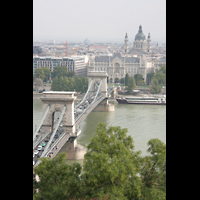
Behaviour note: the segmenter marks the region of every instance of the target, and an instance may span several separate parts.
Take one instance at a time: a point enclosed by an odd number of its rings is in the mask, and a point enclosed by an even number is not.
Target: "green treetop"
[[[150,93],[155,94],[159,94],[161,91],[161,86],[159,84],[158,79],[154,78],[152,78],[150,86]]]
[[[133,138],[127,135],[128,130],[126,128],[122,129],[121,127],[108,127],[104,124],[98,124],[96,134],[88,145],[84,160],[83,166],[77,163],[68,166],[65,162],[66,157],[65,154],[58,154],[54,159],[46,158],[40,158],[41,162],[38,166],[34,167],[34,172],[39,176],[40,180],[37,184],[33,179],[33,199],[46,199],[51,200],[55,199],[60,200],[70,199],[79,200],[99,199],[134,200],[148,200],[153,199],[157,200],[166,199],[166,145],[158,139],[152,139],[148,141],[148,150],[149,155],[142,157],[140,155],[141,151],[134,151]],[[39,193],[35,193],[35,189],[39,189]]]
[[[127,88],[126,88],[130,94],[131,93],[133,92],[133,91],[136,87],[135,81],[134,77],[129,77],[128,80],[127,84]]]
[[[84,179],[86,185],[85,196],[88,197],[98,197],[102,198],[106,195],[109,195],[110,199],[138,199],[141,195],[140,189],[141,183],[141,179],[135,175],[138,173],[139,167],[136,163],[138,159],[139,152],[133,152],[134,147],[132,138],[126,135],[128,129],[121,129],[121,127],[111,127],[107,128],[105,124],[99,124],[96,131],[97,135],[93,138],[88,146],[88,150],[86,154],[85,154],[83,179]]]

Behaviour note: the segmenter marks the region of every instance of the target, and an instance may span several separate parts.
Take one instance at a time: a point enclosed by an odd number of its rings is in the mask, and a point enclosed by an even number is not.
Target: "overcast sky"
[[[166,0],[33,0],[33,40],[34,42],[39,40],[44,41],[50,40],[74,42],[84,41],[87,38],[92,41],[97,42],[123,42],[126,32],[127,32],[129,40],[132,43],[138,31],[140,23],[142,26],[143,32],[147,38],[149,32],[150,32],[152,41],[165,42],[166,38]]]

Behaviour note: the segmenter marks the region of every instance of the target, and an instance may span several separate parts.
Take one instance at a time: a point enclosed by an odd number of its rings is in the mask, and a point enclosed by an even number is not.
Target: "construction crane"
[[[66,39],[66,43],[64,43],[66,46],[66,58],[68,56],[67,47],[68,44]]]

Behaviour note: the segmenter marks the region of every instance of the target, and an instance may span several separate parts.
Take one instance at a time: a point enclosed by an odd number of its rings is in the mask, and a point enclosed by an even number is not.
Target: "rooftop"
[[[114,53],[114,55],[112,56],[99,56],[95,56],[95,62],[109,62],[109,57],[110,57],[110,62],[111,62],[117,57],[122,60],[123,63],[125,58],[125,62],[128,63],[138,63],[140,62],[140,58],[136,57],[127,57],[123,56],[119,53]]]

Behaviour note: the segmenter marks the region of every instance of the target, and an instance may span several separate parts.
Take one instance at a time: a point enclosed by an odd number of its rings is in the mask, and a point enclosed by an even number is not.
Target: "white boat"
[[[117,98],[118,103],[123,104],[143,104],[158,105],[166,105],[166,96],[161,96],[155,97],[151,96],[143,97],[136,96],[134,97],[125,97],[124,99],[122,98]]]

